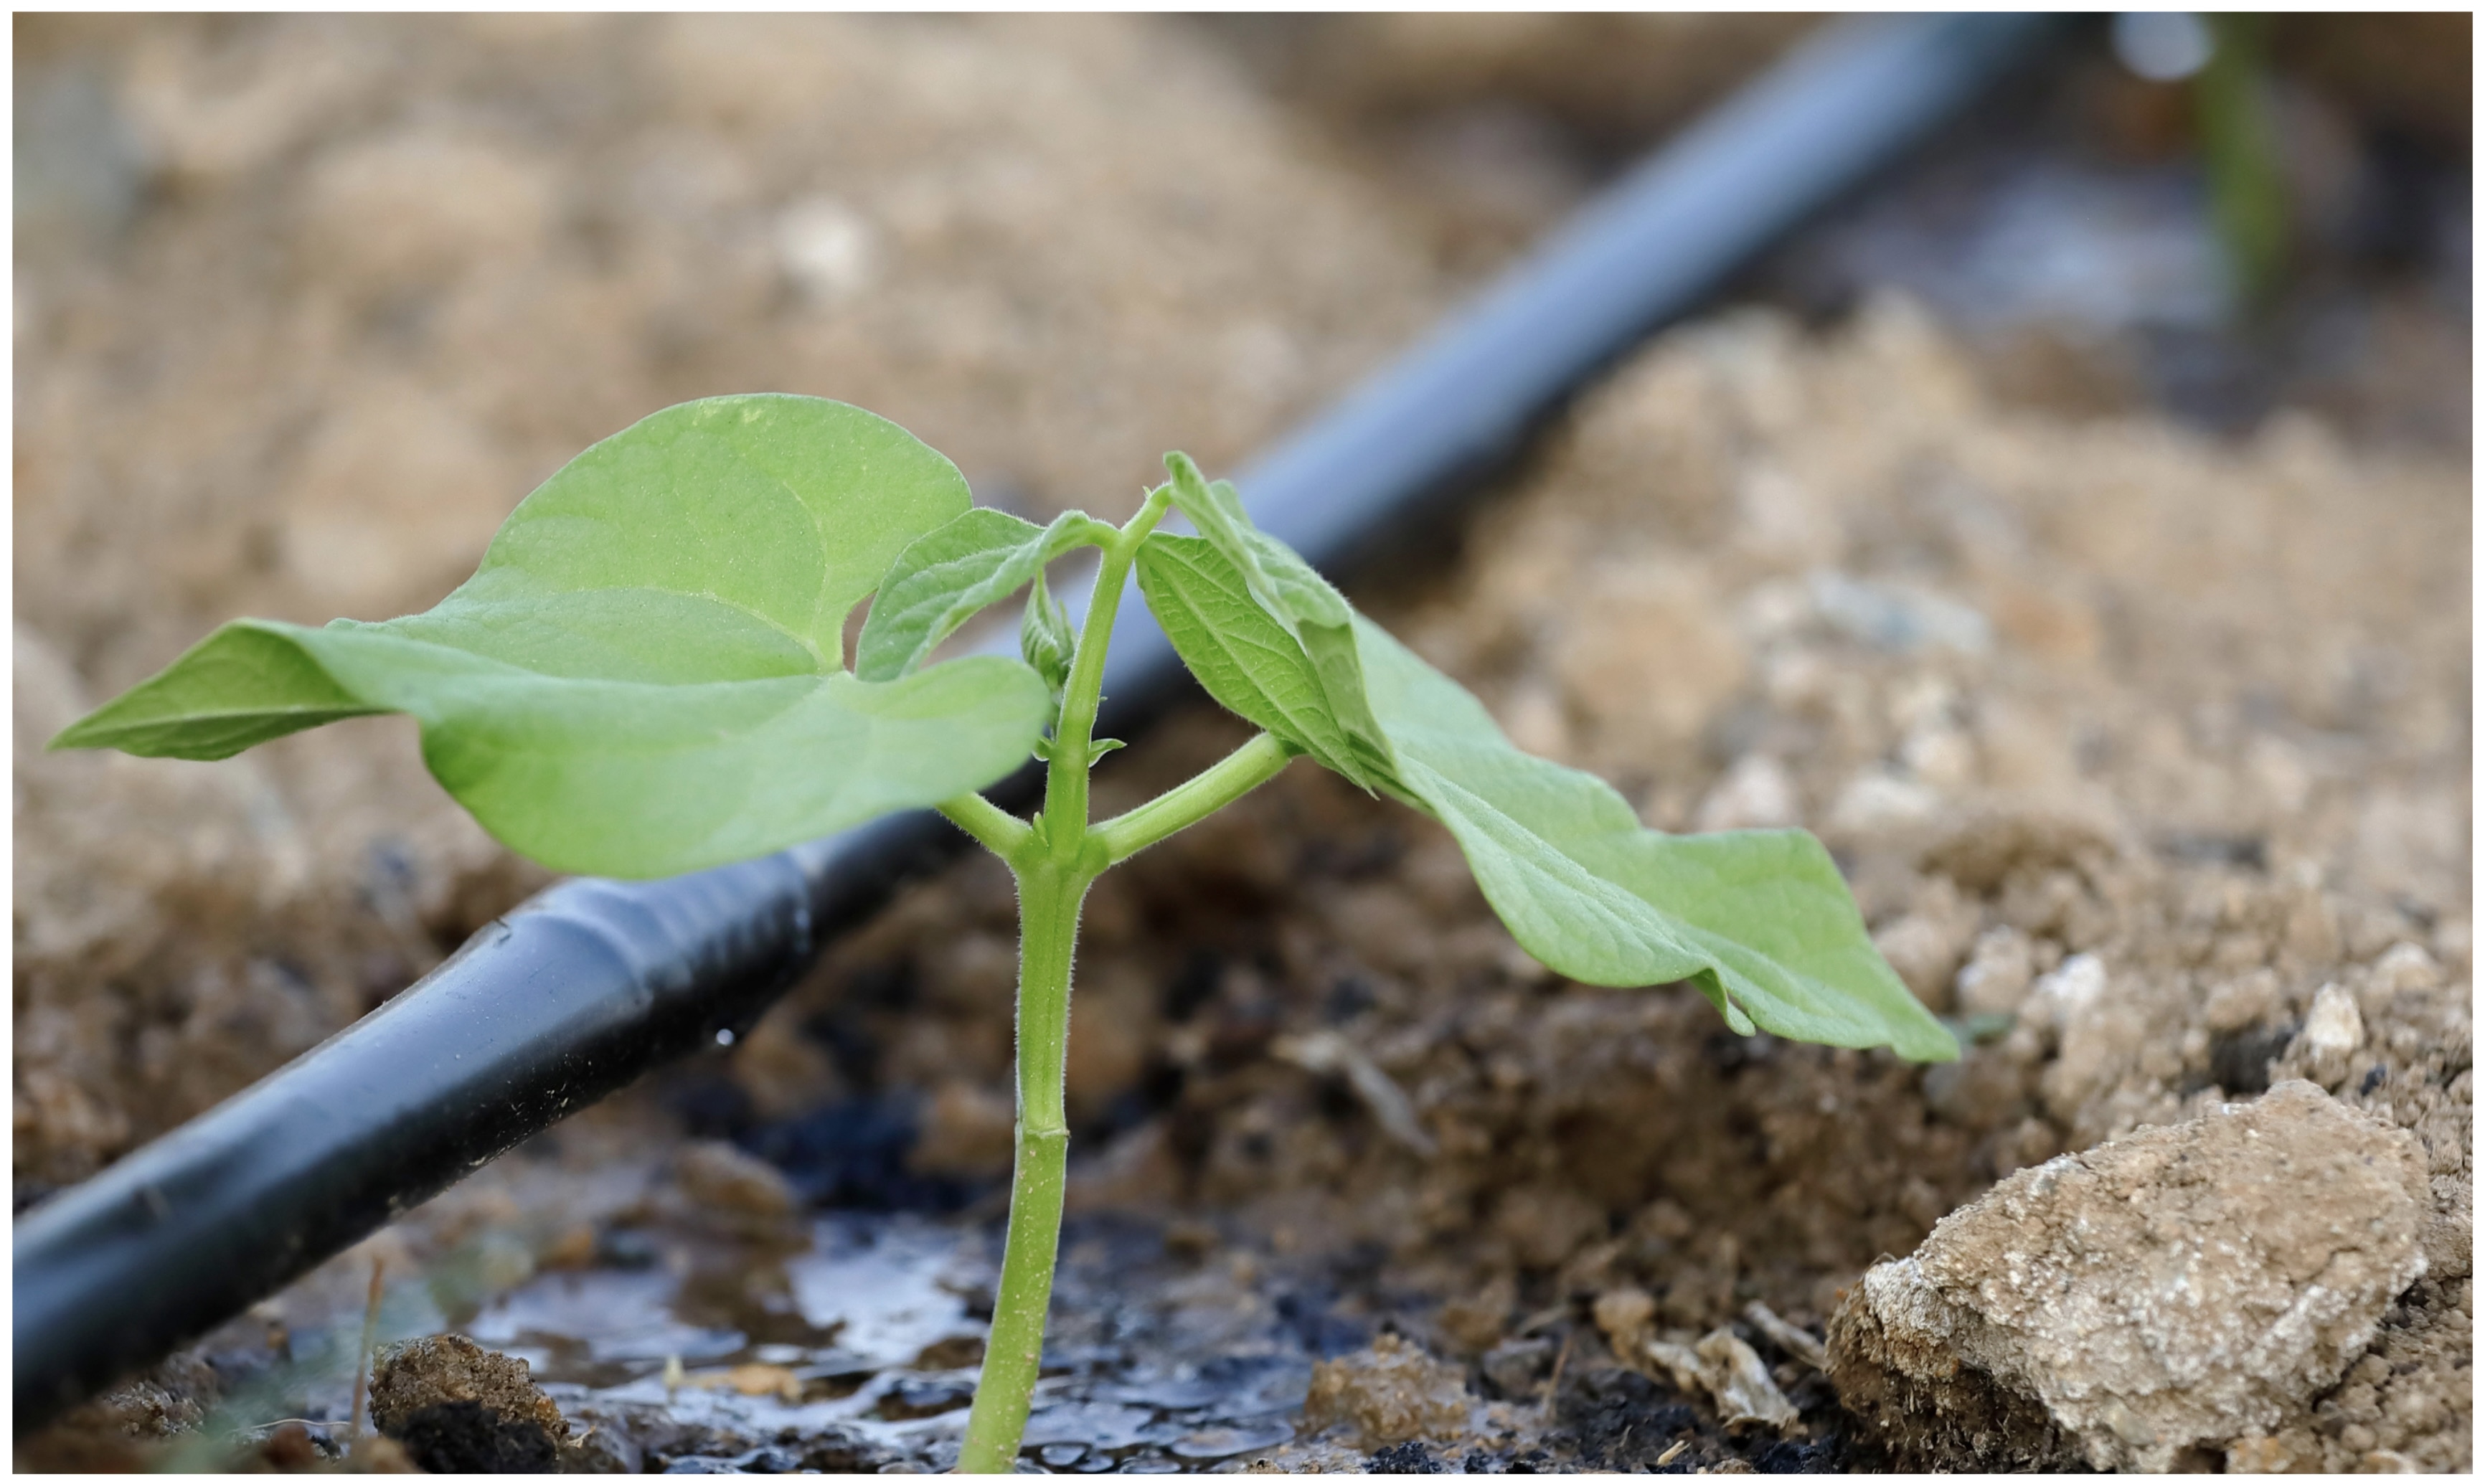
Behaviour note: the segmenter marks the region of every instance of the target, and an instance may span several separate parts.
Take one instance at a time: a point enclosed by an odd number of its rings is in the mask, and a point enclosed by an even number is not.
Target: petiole
[[[1274,737],[1263,732],[1215,765],[1154,799],[1095,827],[1094,834],[1103,842],[1106,865],[1116,864],[1207,818],[1277,775],[1297,753]]]

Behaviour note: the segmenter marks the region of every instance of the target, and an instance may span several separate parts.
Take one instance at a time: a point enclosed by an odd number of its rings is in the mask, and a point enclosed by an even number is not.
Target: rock
[[[2435,988],[2443,983],[2443,969],[2422,945],[2402,940],[2394,945],[2374,963],[2374,981],[2391,996],[2414,990]]]
[[[2063,960],[2059,967],[2035,981],[2024,1008],[2024,1014],[2034,1023],[2065,1031],[2081,1022],[2087,1012],[2104,997],[2109,979],[2103,964],[2093,954],[2077,954]]]
[[[1782,762],[1763,754],[1750,752],[1737,760],[1705,797],[1695,817],[1696,829],[1703,831],[1789,826],[1798,823],[1800,813],[1794,782]]]
[[[1657,1309],[1655,1299],[1645,1290],[1633,1285],[1606,1291],[1596,1300],[1592,1312],[1598,1329],[1619,1354],[1626,1354],[1640,1347],[1649,1336]]]
[[[2362,1019],[2355,998],[2335,983],[2323,985],[2316,993],[2300,1036],[2305,1064],[2317,1081],[2334,1088],[2349,1073],[2351,1060],[2365,1040]]]
[[[1454,1441],[1472,1427],[1474,1406],[1465,1390],[1463,1370],[1435,1360],[1396,1336],[1383,1336],[1367,1349],[1316,1363],[1304,1405],[1305,1427],[1314,1431],[1341,1421],[1354,1425],[1368,1445],[1378,1446],[1425,1437]]]
[[[553,1444],[566,1439],[569,1425],[560,1411],[532,1382],[528,1363],[490,1351],[460,1336],[440,1334],[383,1348],[376,1358],[369,1400],[371,1420],[380,1432],[402,1440],[419,1417],[426,1415],[425,1435],[447,1436],[445,1431],[462,1418],[478,1426],[488,1420],[459,1410],[459,1404],[470,1404],[508,1424],[532,1423]],[[421,1462],[423,1449],[413,1448]]]
[[[2204,1027],[2213,1033],[2233,1033],[2267,1022],[2280,1010],[2278,976],[2268,968],[2258,968],[2212,988],[2201,1015]]]
[[[2016,1015],[2034,976],[2034,944],[2018,930],[2005,926],[1987,930],[1977,938],[1965,966],[1959,969],[1954,982],[1955,1001],[1960,1013]]]
[[[782,1218],[793,1211],[798,1203],[792,1188],[777,1168],[726,1143],[703,1142],[687,1146],[676,1161],[676,1177],[684,1193],[702,1205],[764,1219]]]
[[[2432,1201],[2414,1139],[2343,1107],[2308,1082],[2289,1081],[2253,1103],[2225,1105],[2189,1123],[2152,1129],[2020,1173],[1941,1222],[1912,1256],[1875,1266],[1852,1291],[1831,1325],[1830,1370],[1842,1399],[1907,1468],[2170,1468],[2186,1450],[2278,1435],[2365,1349],[2392,1300],[2425,1271],[2418,1236]]]
[[[1445,1301],[1437,1318],[1443,1334],[1460,1349],[1471,1355],[1488,1351],[1501,1340],[1517,1299],[1516,1285],[1510,1274],[1500,1272],[1471,1292]]]
[[[1533,1400],[1539,1396],[1560,1353],[1550,1338],[1535,1337],[1505,1340],[1483,1355],[1479,1365],[1487,1381],[1508,1400]]]
[[[1862,838],[1887,831],[1903,831],[1934,820],[1942,808],[1938,794],[1924,785],[1870,769],[1850,780],[1831,807],[1828,823],[1831,830],[1843,837]]]
[[[1977,904],[1963,900],[1949,880],[1938,877],[1908,911],[1885,924],[1871,934],[1874,945],[1921,1003],[1940,1013],[1952,1009],[1952,984],[1978,928]]]
[[[1824,621],[1871,646],[1890,653],[1908,653],[1927,648],[1947,648],[1966,656],[1981,656],[1992,648],[1991,626],[1982,613],[1953,600],[1919,587],[1854,579],[1837,571],[1824,569],[1814,573],[1809,580],[1816,609]]]

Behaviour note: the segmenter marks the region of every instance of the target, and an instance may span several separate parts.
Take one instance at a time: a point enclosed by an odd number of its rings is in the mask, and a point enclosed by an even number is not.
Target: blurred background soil
[[[1178,1215],[1165,1249],[1249,1290],[1251,1263],[1324,1273],[1347,1347],[1392,1331],[1462,1366],[1486,1399],[1551,1398],[1510,1435],[1571,1463],[1646,1469],[1663,1450],[1585,1314],[1598,1294],[1645,1289],[1666,1326],[1707,1331],[1758,1301],[1816,1331],[1861,1271],[2009,1172],[2303,1075],[2422,1141],[2436,1205],[2429,1258],[2362,1370],[2270,1444],[2299,1467],[2466,1468],[2471,1446],[2471,288],[2466,17],[2288,21],[2267,37],[2291,214],[2285,281],[2253,313],[2235,311],[2184,89],[2137,77],[2097,37],[1749,272],[1717,312],[1659,338],[1583,398],[1477,513],[1352,589],[1359,602],[1484,697],[1519,744],[1608,777],[1661,829],[1804,823],[1830,842],[1892,963],[1975,1043],[1952,1067],[1734,1037],[1687,990],[1598,991],[1555,981],[1508,943],[1444,833],[1305,767],[1096,890],[1070,1047],[1079,1210]],[[581,446],[670,401],[753,388],[833,395],[888,414],[956,459],[986,504],[1124,514],[1169,445],[1224,471],[1379,364],[1617,171],[1803,34],[1798,18],[1466,15],[1299,18],[21,18],[17,23],[14,1145],[19,1208],[206,1107],[382,1001],[546,878],[499,850],[422,775],[410,722],[357,720],[211,767],[39,750],[52,732],[232,615],[388,617],[444,595],[519,496]],[[520,1203],[578,1210],[589,1238],[685,1180],[678,1140],[732,1141],[814,1204],[987,1210],[1008,1156],[1012,900],[1002,872],[966,862],[846,942],[741,1045],[620,1097],[379,1238],[416,1266]],[[1241,739],[1231,718],[1196,710],[1100,770],[1100,808],[1132,804]],[[2303,1034],[2325,986],[2358,1009],[2352,1045]],[[1707,1433],[1692,1462],[1752,1453]],[[1819,1386],[1794,1399],[1833,1438]]]

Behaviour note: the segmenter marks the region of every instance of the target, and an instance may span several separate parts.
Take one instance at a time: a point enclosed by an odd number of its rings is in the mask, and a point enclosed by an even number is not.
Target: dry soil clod
[[[2019,1173],[1942,1222],[1911,1257],[1875,1266],[1852,1291],[1831,1326],[1830,1371],[1842,1397],[1903,1464],[1933,1468],[2058,1467],[2167,1470],[2191,1451],[2280,1431],[2363,1353],[2393,1300],[2426,1270],[2419,1240],[2432,1201],[2415,1139],[2346,1108],[2309,1082],[2287,1081],[2252,1103],[2223,1105],[2192,1122],[2151,1129]]]
[[[370,1389],[370,1417],[375,1427],[431,1471],[550,1471],[568,1443],[569,1425],[558,1407],[534,1385],[527,1363],[486,1349],[460,1336],[440,1334],[383,1349],[376,1363]]]
[[[1369,1447],[1424,1438],[1454,1440],[1465,1435],[1473,1425],[1475,1407],[1465,1389],[1463,1374],[1397,1336],[1384,1335],[1367,1349],[1315,1364],[1303,1411],[1307,1429],[1316,1430],[1340,1421],[1352,1423]]]

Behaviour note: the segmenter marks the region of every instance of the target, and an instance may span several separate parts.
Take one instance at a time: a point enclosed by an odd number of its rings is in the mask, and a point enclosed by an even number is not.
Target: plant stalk
[[[1072,969],[1080,905],[1092,877],[1042,861],[1021,873],[1019,881],[1022,931],[1018,1034],[1019,1118],[1008,1228],[990,1336],[958,1465],[960,1472],[1011,1472],[1037,1384],[1063,1207],[1068,1131],[1063,1094]]]
[[[961,1472],[1007,1472],[1012,1471],[1037,1383],[1061,1224],[1068,1141],[1064,1083],[1073,964],[1079,911],[1088,886],[1106,867],[1105,843],[1088,830],[1088,781],[1106,647],[1138,547],[1169,508],[1169,490],[1153,492],[1132,521],[1102,543],[1103,560],[1082,626],[1053,736],[1043,812],[1036,828],[1022,839],[972,804],[959,803],[950,815],[1010,863],[1018,883],[1022,933],[1018,1012],[1018,1129],[1008,1227],[992,1328],[958,1465]]]

